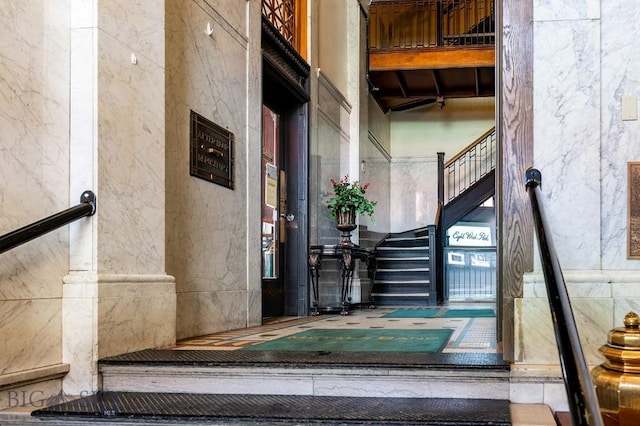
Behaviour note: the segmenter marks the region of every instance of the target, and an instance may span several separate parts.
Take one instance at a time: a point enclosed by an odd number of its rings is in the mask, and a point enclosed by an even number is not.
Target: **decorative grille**
[[[280,33],[289,43],[294,44],[295,28],[295,0],[263,0],[262,5],[262,13],[267,19]]]

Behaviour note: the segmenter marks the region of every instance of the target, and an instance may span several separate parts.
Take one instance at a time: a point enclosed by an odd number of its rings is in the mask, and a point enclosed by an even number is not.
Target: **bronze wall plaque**
[[[234,190],[233,171],[233,149],[234,137],[233,133],[206,119],[195,112],[191,110],[190,145],[190,175],[202,178],[206,180],[229,188]]]

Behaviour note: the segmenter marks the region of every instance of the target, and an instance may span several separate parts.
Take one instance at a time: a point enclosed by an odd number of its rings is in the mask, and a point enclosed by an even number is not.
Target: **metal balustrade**
[[[488,45],[495,44],[495,20],[493,0],[417,0],[374,1],[370,4],[370,19],[369,50],[429,48],[451,46]]]
[[[445,203],[450,201],[457,197],[485,176],[495,169],[496,163],[496,133],[494,127],[477,139],[471,144],[457,155],[444,164],[444,169],[445,187],[444,191],[445,197]]]

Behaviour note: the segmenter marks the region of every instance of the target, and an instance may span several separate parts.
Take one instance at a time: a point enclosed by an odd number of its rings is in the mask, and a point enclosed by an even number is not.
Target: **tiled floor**
[[[500,348],[496,341],[496,317],[460,318],[384,318],[385,315],[398,309],[397,307],[379,307],[375,309],[363,309],[353,310],[349,316],[333,315],[325,315],[305,317],[290,317],[273,320],[261,326],[218,333],[178,341],[171,349],[182,350],[233,350],[290,335],[314,328],[325,328],[334,329],[338,328],[353,329],[369,328],[376,329],[424,329],[447,328],[455,330],[442,353],[500,353]],[[473,304],[456,304],[441,308],[458,309],[480,309],[495,308],[493,303],[475,303]]]

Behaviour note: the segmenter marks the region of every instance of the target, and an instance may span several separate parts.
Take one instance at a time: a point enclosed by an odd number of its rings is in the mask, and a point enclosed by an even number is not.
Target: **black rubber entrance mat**
[[[428,369],[454,369],[458,368],[466,370],[474,369],[509,370],[509,365],[503,361],[502,354],[490,353],[418,353],[374,352],[282,351],[218,351],[196,350],[162,350],[148,349],[103,359],[98,362],[105,365],[162,364],[189,365],[245,365],[261,366],[286,365],[290,367],[327,366],[335,368],[348,367],[375,367],[379,366],[390,367],[418,367]]]
[[[90,419],[92,423],[105,422],[116,422],[120,419],[129,421],[188,422],[202,422],[223,421],[256,423],[303,424],[452,425],[510,425],[509,401],[503,400],[399,398],[263,395],[233,395],[106,392],[32,412],[32,416],[43,418]]]

